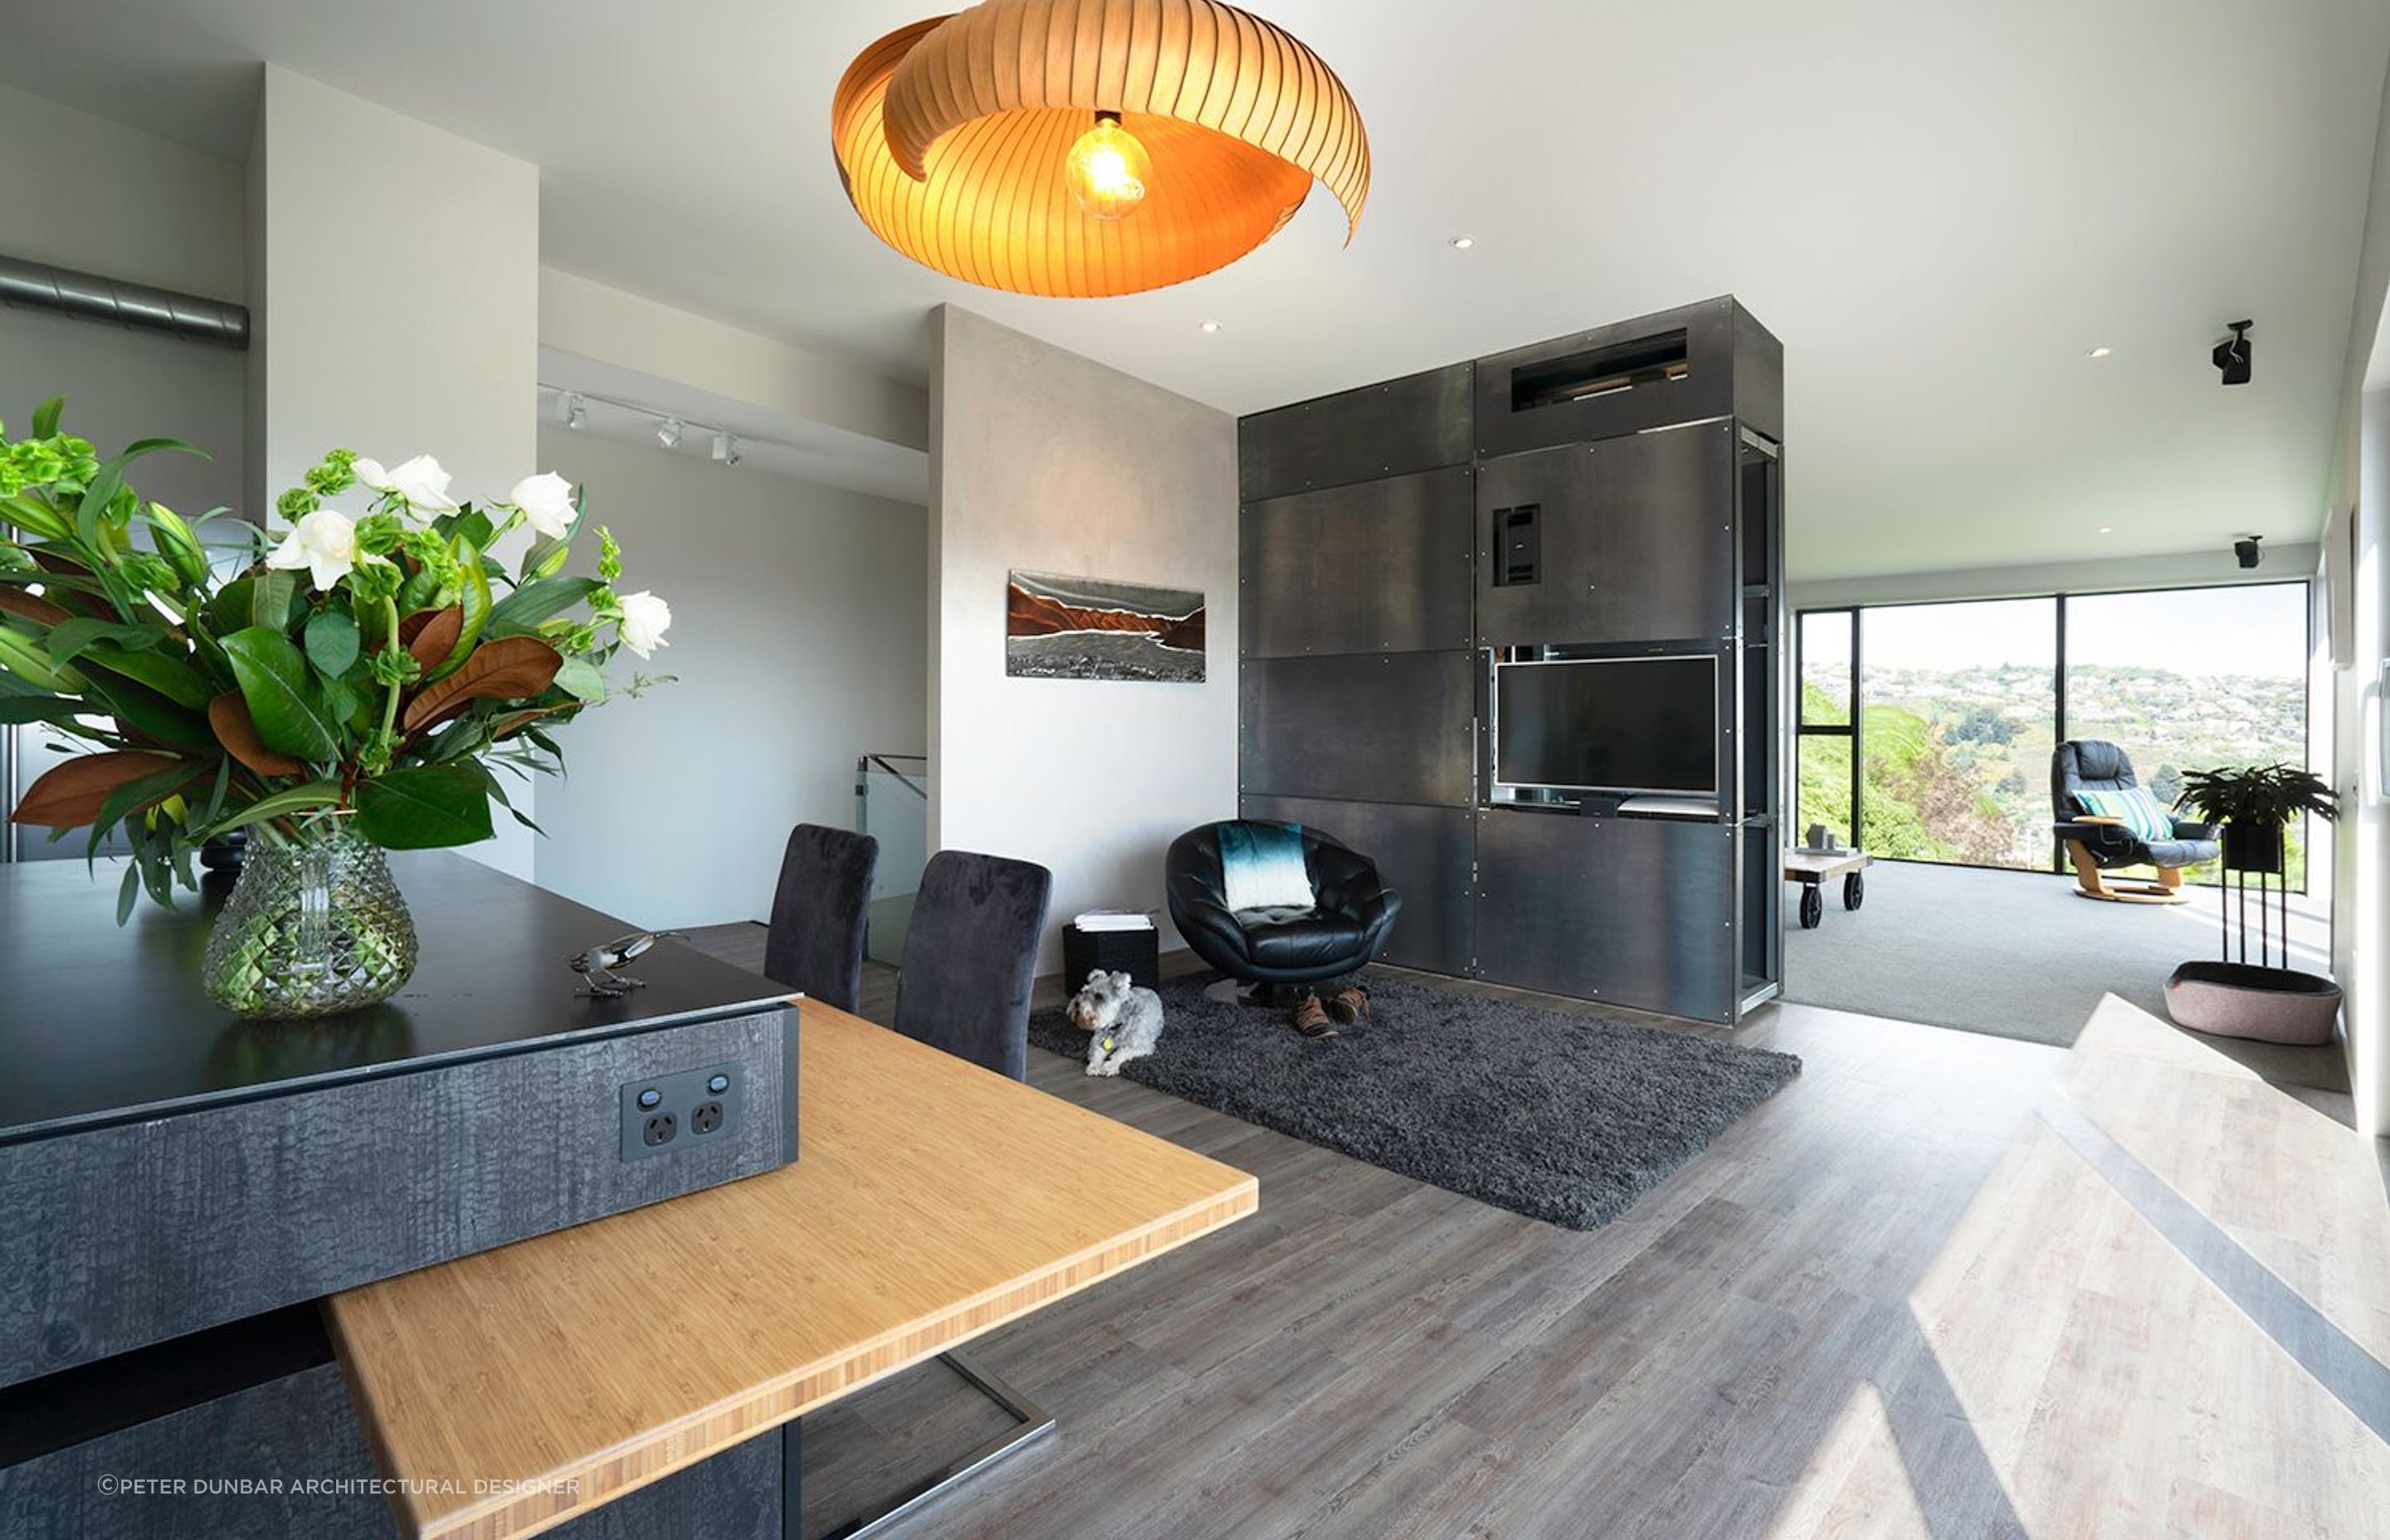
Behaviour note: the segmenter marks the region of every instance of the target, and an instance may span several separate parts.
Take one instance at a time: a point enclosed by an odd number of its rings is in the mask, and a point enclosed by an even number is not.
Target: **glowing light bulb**
[[[1148,193],[1151,171],[1150,160],[1142,143],[1122,127],[1119,114],[1112,112],[1098,112],[1096,125],[1073,143],[1066,160],[1065,173],[1074,197],[1082,208],[1098,219],[1117,220],[1135,212]]]

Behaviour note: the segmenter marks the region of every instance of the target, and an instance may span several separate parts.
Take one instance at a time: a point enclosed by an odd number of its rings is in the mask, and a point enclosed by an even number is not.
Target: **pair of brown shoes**
[[[1296,1006],[1293,1020],[1294,1028],[1306,1038],[1317,1039],[1338,1035],[1338,1025],[1349,1027],[1366,1023],[1369,1014],[1369,999],[1366,987],[1356,982],[1346,987],[1323,1003],[1316,993],[1306,991]]]

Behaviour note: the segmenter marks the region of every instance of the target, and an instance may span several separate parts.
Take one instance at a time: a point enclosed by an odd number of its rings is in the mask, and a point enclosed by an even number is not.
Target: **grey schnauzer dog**
[[[1155,991],[1133,985],[1128,972],[1090,971],[1085,988],[1068,1004],[1067,1014],[1073,1025],[1091,1033],[1086,1072],[1090,1076],[1116,1076],[1124,1063],[1153,1053],[1163,1025],[1163,1007]]]

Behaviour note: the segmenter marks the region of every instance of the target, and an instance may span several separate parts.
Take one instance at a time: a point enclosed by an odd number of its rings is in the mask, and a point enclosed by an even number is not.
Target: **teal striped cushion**
[[[1309,909],[1316,903],[1305,864],[1300,827],[1291,824],[1234,822],[1222,825],[1218,840],[1223,869],[1224,902],[1231,911],[1263,908]]]
[[[2075,796],[2085,814],[2119,819],[2129,831],[2142,841],[2161,841],[2174,838],[2172,818],[2146,788],[2137,786],[2116,789],[2080,789]]]

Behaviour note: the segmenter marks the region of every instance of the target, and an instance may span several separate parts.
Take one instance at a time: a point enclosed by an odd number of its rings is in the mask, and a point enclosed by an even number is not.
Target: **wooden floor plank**
[[[1802,1054],[1805,1072],[1604,1230],[1574,1233],[1474,1204],[1122,1081],[1089,1082],[1070,1060],[1033,1051],[1032,1084],[1260,1175],[1263,1212],[1209,1242],[994,1335],[984,1354],[1058,1413],[1056,1436],[912,1521],[906,1540],[1211,1533],[1325,1539],[1632,1536],[2279,1535],[2389,1535],[2390,1452],[2042,1120],[2052,1097],[2088,1116],[2367,1352],[2390,1350],[2390,1240],[2382,1152],[2351,1135],[2332,1051],[2232,1055],[2114,1003],[2067,1050],[1799,1007],[1771,1007],[1734,1039]],[[856,1510],[871,1496],[840,1446],[945,1392],[936,1387],[807,1442],[809,1511]]]

